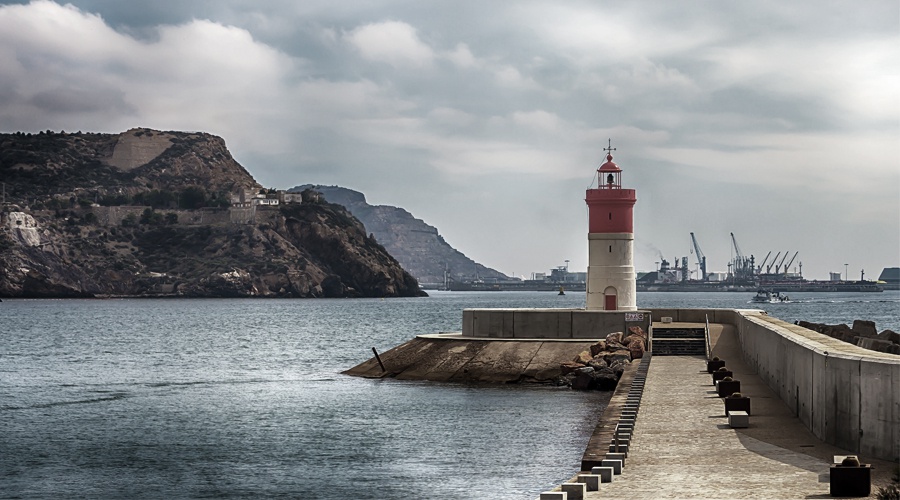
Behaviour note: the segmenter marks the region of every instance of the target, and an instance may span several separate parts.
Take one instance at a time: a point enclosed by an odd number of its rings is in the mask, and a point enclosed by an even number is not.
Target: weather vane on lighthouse
[[[607,148],[603,148],[603,151],[607,151],[609,156],[610,154],[611,156],[611,152],[616,150],[616,148],[612,148],[611,145],[611,138],[608,138],[608,146]]]

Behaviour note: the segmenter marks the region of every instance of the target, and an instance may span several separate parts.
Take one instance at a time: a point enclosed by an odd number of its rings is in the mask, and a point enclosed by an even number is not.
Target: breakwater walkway
[[[585,499],[614,498],[645,499],[676,498],[754,498],[759,499],[830,498],[828,476],[833,455],[857,454],[825,444],[813,436],[770,389],[742,361],[736,331],[729,325],[710,325],[714,355],[726,360],[727,366],[741,382],[741,392],[751,398],[750,428],[738,429],[729,428],[722,401],[716,394],[702,356],[654,356],[650,364],[642,399],[623,472],[610,483],[601,483],[599,491],[586,493]],[[873,463],[872,492],[879,486],[888,486],[894,464],[861,456],[862,462]]]

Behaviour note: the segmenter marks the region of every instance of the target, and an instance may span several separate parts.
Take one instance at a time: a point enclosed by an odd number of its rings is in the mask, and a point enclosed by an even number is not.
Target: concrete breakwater
[[[490,383],[549,383],[568,386],[578,390],[595,389],[612,391],[629,363],[643,355],[647,345],[647,334],[639,327],[632,327],[627,334],[621,332],[609,333],[604,340],[572,339],[496,339],[474,338],[452,333],[422,335],[372,358],[342,373],[369,378],[387,377],[412,380]]]
[[[613,315],[592,317],[579,311],[531,310],[521,314],[499,310],[478,310],[464,313],[464,330],[485,335],[476,337],[457,334],[422,335],[383,354],[384,371],[374,358],[348,370],[346,374],[368,377],[394,376],[399,379],[468,382],[506,383],[527,381],[549,382],[562,375],[561,364],[574,358],[611,332],[599,331],[602,326],[619,331],[633,319],[648,321],[651,316],[675,323],[705,323],[730,326],[735,329],[742,359],[814,436],[827,443],[858,454],[893,461],[900,459],[900,356],[865,349],[800,326],[775,319],[758,310],[708,309],[655,309],[622,314],[621,322]],[[595,324],[594,338],[577,338],[590,329],[588,323]],[[518,337],[539,329],[544,338],[522,338]],[[651,351],[656,347],[651,329]]]
[[[584,339],[509,339],[476,339],[464,337],[459,333],[421,335],[387,351],[379,354],[384,370],[374,357],[342,373],[349,375],[371,378],[391,377],[403,380],[423,380],[443,382],[508,383],[526,382],[549,383],[556,381],[562,374],[561,364],[574,359],[595,344],[596,340]]]

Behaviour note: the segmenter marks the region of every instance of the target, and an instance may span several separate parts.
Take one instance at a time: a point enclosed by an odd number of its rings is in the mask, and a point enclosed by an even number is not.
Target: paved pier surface
[[[778,499],[829,498],[828,471],[834,455],[855,454],[823,443],[811,434],[767,386],[742,362],[736,333],[730,325],[711,325],[713,354],[724,359],[741,384],[741,392],[751,398],[750,428],[733,430],[728,425],[723,402],[716,395],[702,356],[654,356],[651,362],[643,397],[624,472],[611,483],[602,484],[599,492],[588,492],[587,499],[611,498],[628,499],[695,498],[729,499],[734,498]],[[861,461],[874,465],[872,493],[877,491],[876,485],[889,485],[893,464],[869,459],[861,455]]]

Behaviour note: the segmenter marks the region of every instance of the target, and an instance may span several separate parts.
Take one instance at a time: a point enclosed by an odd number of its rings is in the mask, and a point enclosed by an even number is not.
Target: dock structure
[[[736,412],[738,419],[729,419],[706,366],[707,355],[652,355],[644,375],[633,365],[623,377],[586,450],[581,472],[568,482],[576,482],[596,468],[609,447],[614,430],[624,421],[630,422],[626,441],[627,450],[621,472],[583,496],[586,500],[604,498],[654,499],[667,498],[824,498],[830,496],[829,473],[835,457],[858,453],[863,462],[872,464],[872,493],[879,486],[888,486],[897,464],[825,443],[816,437],[744,359],[741,336],[734,324],[710,324],[711,355],[724,359],[735,380],[740,380],[741,393],[752,401],[752,412]]]

